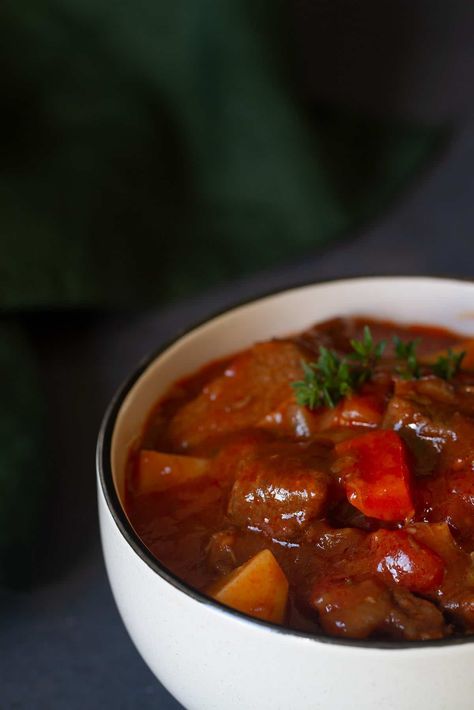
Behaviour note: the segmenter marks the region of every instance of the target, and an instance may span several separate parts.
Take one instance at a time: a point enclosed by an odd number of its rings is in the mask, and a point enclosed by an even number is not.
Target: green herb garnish
[[[297,403],[304,406],[314,409],[322,404],[323,397],[322,395],[321,380],[318,375],[316,363],[308,363],[301,361],[304,374],[304,379],[292,383]]]
[[[360,369],[358,380],[360,384],[366,381],[371,375],[373,369],[382,356],[386,344],[385,341],[381,341],[375,345],[369,326],[365,326],[363,332],[363,336],[362,340],[358,341],[354,339],[350,341],[352,347],[354,352],[349,355],[350,359],[358,362]]]
[[[319,350],[319,357],[317,361],[310,363],[302,362],[304,379],[292,384],[298,404],[314,409],[323,405],[334,407],[341,398],[350,394],[359,386],[370,378],[373,372],[373,368],[380,358],[385,346],[385,342],[374,344],[370,328],[365,325],[362,341],[352,340],[351,345],[354,351],[345,358],[341,358],[335,351],[321,346]]]
[[[396,369],[397,373],[404,379],[418,379],[420,376],[420,365],[417,358],[416,349],[419,345],[420,339],[418,338],[414,340],[405,342],[401,340],[398,336],[394,336],[393,341],[395,348],[396,357],[404,363]]]
[[[454,352],[449,348],[446,356],[440,356],[432,366],[434,374],[443,379],[449,381],[457,374],[461,367],[462,361],[467,353],[464,351],[458,353]]]
[[[384,340],[375,344],[370,329],[366,324],[363,330],[362,340],[350,340],[352,352],[341,358],[338,353],[323,346],[319,346],[319,358],[314,362],[301,362],[305,378],[292,384],[298,404],[313,409],[325,405],[333,408],[345,396],[349,395],[373,376],[374,370],[382,355],[386,344]],[[421,338],[403,342],[398,336],[394,336],[393,341],[396,357],[399,362],[394,371],[404,379],[417,379],[421,377],[421,366],[416,353]],[[439,377],[449,381],[459,372],[466,353],[448,349],[447,354],[440,356],[431,366],[432,372]]]
[[[320,356],[316,362],[310,363],[302,362],[304,374],[304,380],[292,383],[298,404],[314,409],[323,405],[334,407],[337,402],[352,391],[352,375],[348,363],[340,359],[336,352],[320,346]]]

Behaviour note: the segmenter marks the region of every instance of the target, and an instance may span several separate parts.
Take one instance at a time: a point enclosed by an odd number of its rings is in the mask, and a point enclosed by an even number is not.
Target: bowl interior
[[[340,315],[358,315],[410,323],[419,323],[445,326],[465,335],[474,335],[474,283],[443,279],[402,277],[398,278],[379,277],[346,280],[302,287],[257,300],[227,312],[192,330],[154,357],[124,387],[119,396],[121,402],[113,432],[111,450],[111,463],[116,491],[123,506],[124,498],[124,483],[128,451],[141,434],[146,417],[157,400],[175,380],[192,372],[207,362],[236,352],[257,341],[300,331],[319,321]]]

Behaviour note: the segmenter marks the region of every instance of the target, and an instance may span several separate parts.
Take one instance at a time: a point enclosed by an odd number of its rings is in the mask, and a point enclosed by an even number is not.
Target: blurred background
[[[142,663],[122,627],[108,587],[99,546],[95,501],[94,447],[101,416],[116,386],[141,357],[190,325],[244,299],[308,281],[364,274],[434,274],[474,277],[474,4],[469,0],[285,0],[173,0],[93,0],[5,0],[0,13],[0,533],[0,706],[7,708],[179,708]]]

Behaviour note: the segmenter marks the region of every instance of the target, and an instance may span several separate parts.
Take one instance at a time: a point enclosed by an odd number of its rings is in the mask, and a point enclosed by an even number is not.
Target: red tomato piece
[[[413,536],[402,530],[392,531],[382,529],[371,535],[370,544],[372,561],[376,572],[382,575],[386,582],[394,582],[414,593],[427,593],[439,587],[444,579],[445,565],[441,557],[428,547],[416,540]]]
[[[340,443],[336,447],[336,455],[340,457],[337,463],[337,470],[341,475],[349,502],[367,516],[386,521],[401,521],[414,516],[414,506],[410,484],[411,477],[404,443],[398,434],[391,430],[377,430]]]

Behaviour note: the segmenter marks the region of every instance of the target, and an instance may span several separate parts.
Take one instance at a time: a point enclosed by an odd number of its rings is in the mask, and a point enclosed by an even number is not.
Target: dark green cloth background
[[[0,405],[0,555],[5,579],[18,582],[17,572],[9,562],[19,549],[33,553],[47,489],[49,459],[42,434],[42,395],[27,334],[14,319],[24,311],[114,307],[160,303],[295,256],[330,242],[379,212],[438,147],[443,130],[376,120],[331,107],[311,104],[300,97],[297,43],[292,30],[291,4],[275,0],[171,0],[43,0],[14,0],[3,4],[0,17],[0,309],[0,361],[4,392]]]

